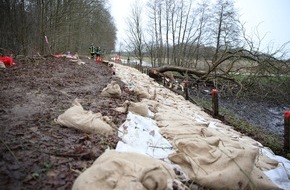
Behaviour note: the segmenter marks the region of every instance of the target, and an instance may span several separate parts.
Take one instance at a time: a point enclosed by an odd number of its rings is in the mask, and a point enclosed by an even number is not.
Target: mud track
[[[96,158],[104,152],[108,147],[115,148],[118,139],[116,134],[106,138],[96,135],[88,135],[74,129],[64,127],[57,125],[54,121],[58,116],[71,106],[72,101],[76,98],[80,99],[80,102],[86,110],[91,110],[94,112],[100,112],[104,115],[112,116],[113,121],[118,127],[125,119],[126,115],[115,112],[110,108],[119,106],[126,100],[135,101],[134,97],[124,90],[124,84],[112,75],[110,68],[103,64],[96,63],[92,60],[83,60],[87,63],[83,65],[78,65],[62,59],[49,58],[39,63],[21,63],[16,60],[17,65],[0,71],[0,140],[0,189],[12,190],[19,189],[71,189],[72,184],[79,173],[89,167]],[[99,96],[101,91],[112,80],[116,80],[123,90],[124,93],[120,99],[103,98]]]

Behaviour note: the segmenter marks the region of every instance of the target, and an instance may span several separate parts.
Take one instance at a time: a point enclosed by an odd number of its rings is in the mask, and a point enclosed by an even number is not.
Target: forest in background
[[[0,47],[2,50],[2,54],[10,54],[17,55],[21,54],[30,56],[39,54],[44,55],[69,51],[75,53],[88,53],[90,45],[94,42],[94,45],[103,47],[104,50],[110,51],[114,49],[116,36],[116,28],[109,10],[108,2],[104,0],[16,0],[0,0]],[[47,36],[49,44],[46,44],[45,36]]]

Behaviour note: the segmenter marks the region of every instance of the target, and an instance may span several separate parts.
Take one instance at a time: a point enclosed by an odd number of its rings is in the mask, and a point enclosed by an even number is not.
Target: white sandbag
[[[68,127],[72,127],[78,129],[87,133],[100,134],[105,135],[109,135],[113,133],[113,129],[112,128],[109,124],[110,122],[108,118],[109,117],[105,117],[100,113],[93,113],[92,111],[88,111],[84,110],[80,103],[76,100],[73,103],[72,107],[67,110],[62,114],[58,116],[58,118],[54,121],[59,124]]]

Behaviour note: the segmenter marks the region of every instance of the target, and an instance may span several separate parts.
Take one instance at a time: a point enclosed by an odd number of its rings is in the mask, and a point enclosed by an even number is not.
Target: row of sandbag
[[[205,113],[201,108],[187,101],[182,97],[159,85],[146,75],[138,72],[135,69],[118,65],[117,70],[118,75],[129,87],[142,89],[140,91],[151,94],[155,93],[154,98],[143,98],[141,103],[145,104],[153,111],[154,115],[153,119],[157,122],[158,127],[160,128],[159,132],[168,140],[174,148],[175,152],[168,157],[171,162],[180,166],[190,179],[206,187],[213,189],[290,189],[290,161],[280,156],[276,156],[272,151],[258,142],[236,131],[231,127]]]
[[[123,107],[116,108],[117,111],[125,112],[129,111],[139,115],[145,118],[152,118],[160,129],[159,131],[170,143],[174,149],[173,153],[168,156],[169,162],[179,165],[188,178],[206,187],[213,189],[270,189],[287,188],[287,180],[283,185],[273,182],[266,173],[270,173],[276,169],[281,167],[281,162],[270,158],[264,152],[266,149],[259,143],[250,138],[235,131],[229,126],[225,125],[219,121],[212,118],[196,106],[187,101],[182,97],[175,94],[156,83],[146,75],[140,73],[134,69],[116,64],[116,74],[126,83],[128,88],[132,90],[141,102],[133,102],[125,101]],[[173,171],[171,166],[164,162],[141,154],[121,152],[111,150],[105,152],[96,162],[77,179],[73,189],[94,189],[124,189],[131,187],[135,187],[132,189],[174,189],[174,184],[178,184],[182,188],[186,189],[178,180]],[[76,102],[73,107],[68,110],[57,119],[58,123],[80,129],[83,124],[88,124],[88,127],[84,127],[86,132],[100,133],[105,135],[112,134],[113,131],[112,124],[109,117],[104,117],[99,113],[95,114],[90,111],[83,110],[80,104]],[[118,98],[122,93],[119,87],[114,81],[102,91],[102,96]],[[66,113],[74,114],[76,110],[90,116],[87,120],[84,116],[78,117],[73,116],[69,118],[75,118],[75,122],[70,122],[64,123]],[[141,165],[140,161],[146,163],[148,159],[157,164]],[[287,177],[288,176],[287,169],[282,168]],[[126,129],[127,124],[120,126]],[[107,159],[109,162],[102,162]],[[139,139],[144,139],[141,135]],[[130,142],[134,144],[134,141],[127,141]],[[128,175],[131,177],[123,177]],[[157,176],[161,176],[162,180]],[[126,159],[130,157],[133,159]]]
[[[188,188],[180,182],[174,172],[173,168],[164,162],[147,156],[142,154],[131,152],[111,150],[106,150],[94,163],[94,164],[79,176],[74,183],[73,189],[85,190],[94,189],[104,190],[119,189],[128,189],[145,190],[149,189],[164,190],[177,188],[180,189],[184,189]],[[114,134],[116,127],[112,122],[109,116],[104,116],[100,113],[94,113],[91,111],[84,110],[82,106],[76,98],[71,107],[58,117],[55,121],[61,125],[78,129],[87,133],[98,133],[106,136]],[[127,112],[137,116],[152,117],[152,113],[144,103],[125,101],[122,107],[116,107],[115,110],[123,113]],[[116,82],[113,81],[102,91],[101,96],[112,98],[119,98],[122,94],[120,87]],[[137,88],[132,90],[138,98],[149,97],[147,93],[139,91]]]

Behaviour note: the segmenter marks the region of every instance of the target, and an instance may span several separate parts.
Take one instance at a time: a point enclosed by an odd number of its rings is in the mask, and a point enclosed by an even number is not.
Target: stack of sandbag
[[[182,97],[175,94],[167,89],[161,87],[143,74],[138,73],[135,69],[117,65],[117,74],[128,86],[137,88],[142,87],[144,92],[149,91],[149,89],[157,89],[157,96],[153,99],[148,99],[145,95],[142,101],[150,108],[154,108],[155,116],[154,118],[160,128],[159,132],[170,141],[176,152],[172,154],[168,157],[172,162],[179,165],[191,180],[206,187],[214,189],[279,189],[278,184],[273,182],[273,179],[265,175],[265,171],[270,171],[278,167],[278,162],[261,153],[263,146],[254,140],[237,132],[227,125],[213,118],[201,110],[198,106],[194,105],[187,101]]]
[[[146,75],[140,73],[135,69],[116,64],[117,74],[129,89],[133,89],[140,102],[125,102],[120,110],[124,110],[129,113],[126,120],[119,130],[122,140],[117,145],[123,153],[112,151],[108,151],[98,158],[93,165],[77,178],[73,186],[73,190],[82,189],[143,189],[177,189],[172,183],[177,183],[172,169],[167,167],[164,161],[171,164],[172,168],[181,168],[187,178],[198,184],[211,189],[230,189],[234,190],[247,189],[289,189],[290,164],[284,159],[273,159],[266,152],[262,144],[236,131],[229,126],[203,112],[201,108],[188,102],[181,96],[177,95],[156,83]],[[107,97],[117,97],[121,95],[121,89],[112,82],[101,92]],[[151,119],[147,114],[149,109],[154,112]],[[153,93],[149,92],[156,88],[156,95],[152,99]],[[129,153],[129,151],[144,154]],[[153,158],[146,157],[147,155]]]

